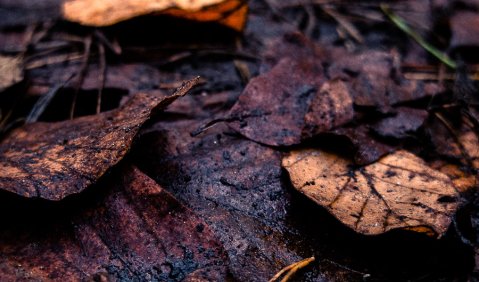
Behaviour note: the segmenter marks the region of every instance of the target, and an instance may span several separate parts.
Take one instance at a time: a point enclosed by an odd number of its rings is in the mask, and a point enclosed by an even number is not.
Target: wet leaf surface
[[[102,61],[106,66],[101,111],[112,109],[136,92],[147,91],[151,94],[176,87],[179,80],[201,75],[203,84],[145,123],[135,138],[125,162],[132,161],[165,188],[158,194],[169,203],[185,211],[184,216],[196,223],[181,230],[182,220],[165,221],[156,204],[149,205],[152,196],[123,199],[121,174],[131,175],[117,165],[89,189],[82,190],[67,183],[65,193],[76,193],[56,202],[21,197],[0,191],[0,214],[4,214],[0,237],[0,257],[8,279],[34,277],[45,280],[66,276],[76,280],[205,280],[266,281],[284,266],[313,255],[319,259],[306,270],[296,274],[296,281],[419,281],[464,281],[473,268],[475,233],[464,232],[463,227],[476,228],[473,217],[463,211],[457,211],[453,227],[439,239],[430,237],[433,227],[415,227],[413,233],[404,226],[377,236],[363,235],[344,225],[325,209],[295,189],[280,162],[284,152],[309,147],[339,150],[344,155],[355,155],[354,162],[344,159],[346,176],[364,180],[362,173],[380,165],[381,158],[394,151],[404,149],[424,157],[428,166],[447,175],[467,202],[477,184],[473,158],[464,158],[464,149],[445,133],[430,128],[436,114],[444,112],[443,119],[449,122],[462,110],[474,108],[473,90],[462,95],[448,83],[456,77],[453,71],[443,68],[435,58],[381,14],[377,1],[312,3],[301,1],[249,1],[248,24],[240,37],[236,31],[244,20],[245,6],[233,8],[240,1],[223,1],[228,5],[199,9],[203,13],[169,10],[169,16],[144,15],[98,29],[57,20],[63,0],[21,1],[0,1],[0,48],[3,54],[25,56],[27,81],[9,89],[2,97],[2,118],[9,116],[10,105],[18,104],[11,116],[0,121],[4,128],[15,127],[44,93],[63,84],[73,74],[77,74],[56,95],[40,117],[42,121],[60,121],[66,118],[73,96],[78,94],[76,116],[93,114],[102,82]],[[390,3],[391,9],[434,46],[467,64],[472,63],[448,43],[454,36],[449,29],[450,18],[465,11],[476,12],[475,1],[408,1]],[[184,252],[174,250],[169,258],[161,252],[161,240],[143,235],[156,228],[175,231],[176,240],[186,237],[212,242],[211,252],[182,245]],[[238,100],[246,85],[259,75],[273,84],[262,83],[240,107]],[[298,100],[299,95],[281,93],[296,85],[313,85],[315,90]],[[212,120],[226,118],[230,126],[219,123],[193,138],[190,133]],[[447,221],[433,213],[431,224],[441,221],[437,229],[445,230]],[[143,175],[138,186],[159,187]],[[450,122],[459,137],[466,133],[459,123]],[[455,205],[460,199],[444,197],[442,205]],[[462,74],[477,79],[473,65]],[[473,85],[473,81],[456,80],[455,86]],[[422,126],[422,115],[426,109],[431,115]],[[404,115],[403,108],[419,109],[408,115]],[[91,52],[85,52],[86,42],[91,39]],[[76,177],[77,186],[89,182]],[[132,214],[123,203],[137,208]],[[174,238],[164,244],[178,246]],[[208,247],[197,240],[190,245]],[[82,83],[79,74],[84,71],[85,77]],[[239,111],[233,117],[231,107]],[[410,157],[402,163],[410,166]]]
[[[171,96],[164,98],[159,96],[139,93],[118,109],[96,115],[82,117],[66,121],[54,123],[33,123],[17,129],[4,138],[0,144],[0,188],[26,197],[38,197],[51,200],[59,200],[71,194],[79,193],[97,180],[109,168],[122,159],[129,149],[134,137],[143,123],[149,118],[152,110],[158,110],[165,107],[179,97],[184,95],[197,83],[198,79],[188,82]]]
[[[193,130],[199,122],[174,121],[170,123],[159,123],[148,129],[149,133],[141,136],[142,143],[138,146],[137,163],[149,171],[146,172],[161,184],[165,184],[171,192],[190,207],[211,226],[225,247],[230,259],[232,276],[241,281],[266,280],[272,277],[275,269],[280,269],[290,261],[299,259],[298,253],[288,248],[282,232],[288,232],[281,225],[285,216],[285,209],[288,204],[284,188],[281,183],[280,157],[279,153],[250,141],[223,133],[226,129],[217,127],[203,138],[192,138],[184,129]],[[180,123],[183,129],[176,128]]]
[[[95,187],[79,198],[70,199],[65,202],[34,202],[9,195],[2,195],[2,210],[16,213],[21,220],[14,220],[6,215],[2,216],[2,228],[0,232],[0,279],[5,281],[20,280],[119,280],[202,281],[220,281],[226,279],[228,268],[228,262],[223,249],[205,222],[181,204],[170,194],[136,168],[128,165],[122,165]]]
[[[235,0],[204,0],[186,1],[182,0],[172,1],[164,0],[144,1],[119,0],[106,2],[102,1],[82,0],[67,0],[63,5],[63,17],[68,20],[91,26],[108,26],[125,20],[144,15],[153,14],[163,14],[200,21],[204,21],[211,22],[216,21],[239,31],[241,31],[245,25],[247,8],[243,1]]]
[[[288,171],[294,187],[320,205],[324,207],[342,222],[356,231],[365,234],[379,234],[393,229],[402,228],[424,232],[431,230],[440,236],[445,233],[451,222],[451,218],[458,206],[458,194],[449,177],[444,174],[429,167],[420,159],[414,155],[405,151],[399,151],[382,158],[377,162],[361,168],[353,168],[350,161],[341,157],[323,151],[311,149],[293,152],[283,159],[283,165]]]
[[[158,182],[208,223],[227,251],[232,275],[235,280],[244,281],[268,280],[283,267],[301,259],[313,255],[321,259],[305,273],[298,274],[298,281],[352,281],[361,280],[366,272],[378,280],[388,280],[391,273],[405,279],[417,277],[442,277],[456,275],[459,268],[471,266],[471,262],[459,246],[444,239],[437,240],[409,232],[396,233],[392,232],[376,237],[363,236],[351,231],[324,210],[291,187],[290,181],[281,168],[281,155],[273,149],[242,138],[223,125],[219,125],[196,137],[192,137],[188,134],[210,118],[230,96],[223,94],[202,96],[189,95],[177,101],[160,117],[160,121],[142,129],[138,144],[132,152],[136,163]],[[359,273],[343,268],[343,266],[360,271]],[[195,111],[191,111],[191,105],[195,105]]]
[[[22,0],[18,1],[6,0],[0,0],[0,28],[16,26],[25,26],[38,23],[44,21],[50,21],[59,18],[61,14],[61,3],[65,0],[42,0],[36,1]]]
[[[404,79],[399,67],[398,63],[400,59],[398,54],[387,52],[370,50],[354,54],[344,55],[336,59],[329,69],[329,76],[333,78],[341,78],[349,82],[353,96],[354,104],[361,106],[377,107],[383,111],[387,111],[389,107],[397,103],[415,100],[436,94],[442,91],[442,87],[438,84],[433,82],[413,81]]]
[[[348,126],[339,128],[332,131],[331,134],[335,136],[347,139],[352,146],[355,151],[354,161],[356,164],[363,165],[371,163],[377,161],[381,157],[385,155],[394,151],[396,147],[394,144],[385,143],[381,141],[374,137],[371,133],[371,129],[366,125],[360,125],[358,126]]]
[[[14,57],[0,56],[0,92],[4,91],[4,90],[13,85],[23,80],[23,73],[22,60],[18,57]]]
[[[398,139],[405,138],[412,135],[412,133],[416,132],[424,123],[428,115],[428,111],[401,107],[396,109],[398,113],[394,116],[383,119],[376,124],[373,128],[375,132],[384,137],[390,137]]]
[[[267,145],[280,146],[298,144],[303,139],[328,130],[332,128],[345,123],[352,119],[353,115],[352,101],[346,85],[338,80],[324,82],[324,79],[320,62],[305,58],[298,60],[289,57],[282,60],[268,72],[252,79],[229,113],[229,125],[234,129],[250,139]]]
[[[125,90],[132,94],[138,92],[156,89],[160,88],[160,72],[155,68],[145,64],[122,64],[116,65],[110,64],[106,70],[104,88],[109,88]],[[55,85],[67,81],[69,82],[64,86],[74,88],[77,81],[74,80],[68,81],[68,77],[78,72],[81,67],[80,64],[72,64],[64,67],[48,68],[37,69],[30,72],[30,75],[34,78],[32,83],[38,85]],[[101,70],[97,64],[91,64],[87,70],[81,86],[81,90],[95,90],[102,86],[99,78]]]
[[[479,40],[476,35],[478,31],[479,21],[479,15],[477,12],[469,11],[459,11],[452,16],[450,21],[452,38],[451,39],[450,46],[452,49],[464,47],[470,47],[477,48],[479,45]]]

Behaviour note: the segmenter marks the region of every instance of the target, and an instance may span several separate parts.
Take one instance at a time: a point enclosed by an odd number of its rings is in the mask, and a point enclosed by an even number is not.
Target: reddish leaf
[[[291,58],[284,58],[268,72],[251,80],[231,110],[229,115],[231,120],[230,126],[252,140],[265,144],[276,146],[281,146],[297,144],[303,139],[328,130],[352,119],[353,115],[352,102],[347,87],[340,81],[329,81],[324,83],[321,64],[313,58],[302,58],[298,60]]]
[[[450,43],[450,47],[454,49],[460,47],[479,47],[479,39],[477,35],[479,31],[479,13],[470,11],[461,11],[463,12],[458,12],[451,17],[450,21],[451,29],[451,33],[452,37]]]
[[[189,136],[188,131],[198,127],[199,121],[177,121],[172,123],[162,122],[149,129],[150,134],[141,136],[142,143],[137,147],[141,152],[138,161],[138,165],[144,166],[152,176],[207,221],[224,245],[229,257],[232,275],[236,280],[245,281],[266,280],[272,277],[277,269],[301,258],[296,251],[287,245],[290,239],[288,230],[281,227],[286,224],[287,210],[290,199],[285,188],[281,183],[280,154],[271,149],[248,140],[236,138],[222,133],[226,128],[215,127],[211,130],[215,133],[196,138]]]
[[[346,54],[334,61],[332,65],[329,69],[329,73],[332,78],[339,77],[349,82],[351,86],[354,103],[360,106],[374,106],[386,111],[389,106],[402,102],[414,100],[432,95],[443,90],[437,83],[426,83],[419,81],[409,81],[404,79],[400,71],[396,62],[399,59],[390,53],[378,51],[366,51],[358,54]]]
[[[158,88],[160,83],[159,79],[160,75],[157,69],[145,64],[124,64],[120,65],[107,65],[104,88],[114,88],[123,90],[127,90],[132,93]],[[71,74],[78,72],[80,65],[72,64],[66,67],[61,67],[38,69],[32,71],[33,83],[41,85],[55,85],[67,81]],[[100,69],[97,65],[90,65],[87,71],[81,86],[81,90],[95,90],[101,87],[101,82],[99,81]],[[76,87],[77,81],[72,79],[65,87]]]
[[[54,123],[33,123],[15,130],[0,143],[0,189],[15,193],[27,197],[38,197],[53,200],[59,200],[69,195],[78,193],[97,180],[109,168],[122,159],[127,152],[134,137],[142,124],[149,118],[152,111],[162,109],[179,97],[185,95],[199,80],[195,79],[188,82],[171,96],[164,98],[147,94],[138,94],[134,96],[120,108],[97,115],[81,117],[76,119]]]
[[[423,124],[428,115],[428,111],[409,108],[402,107],[397,109],[397,115],[392,117],[385,118],[373,126],[374,130],[380,135],[384,137],[392,137],[398,139],[408,137],[412,133],[418,130]]]
[[[377,160],[381,157],[395,150],[394,146],[386,144],[378,140],[371,135],[368,127],[364,125],[362,125],[355,127],[344,127],[333,130],[331,134],[344,137],[348,139],[356,150],[356,153],[354,159],[355,163],[363,165],[371,163]]]
[[[2,198],[2,208],[6,207],[21,216],[24,212],[25,217],[11,220],[3,212],[2,227],[0,234],[0,281],[29,280],[61,280],[68,281],[119,280],[180,281],[220,281],[226,279],[228,261],[224,252],[206,224],[153,181],[134,167],[125,166],[105,179],[93,193],[76,199],[70,199],[63,203],[44,202],[35,204],[24,199],[15,199],[13,204]]]

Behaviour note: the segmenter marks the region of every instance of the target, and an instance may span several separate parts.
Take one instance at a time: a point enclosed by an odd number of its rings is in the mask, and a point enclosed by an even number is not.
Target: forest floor
[[[479,0],[337,1],[217,0],[184,17],[180,9],[151,15],[149,10],[104,28],[87,20],[107,21],[117,15],[110,9],[96,18],[88,13],[94,0],[0,1],[0,280],[191,281],[267,281],[283,268],[310,257],[315,257],[289,279],[295,281],[474,281],[479,279],[479,198],[477,194],[479,161],[479,94],[478,90]],[[224,8],[220,17],[205,21],[206,16]]]

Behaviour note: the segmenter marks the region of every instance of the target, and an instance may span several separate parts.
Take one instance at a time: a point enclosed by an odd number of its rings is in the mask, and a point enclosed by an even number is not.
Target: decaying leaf
[[[466,191],[477,188],[479,172],[479,136],[472,129],[465,125],[452,125],[454,128],[447,129],[444,124],[438,119],[434,119],[428,127],[431,138],[437,152],[441,155],[445,156],[450,160],[456,160],[456,162],[437,160],[432,164],[438,169],[449,176],[453,181],[460,191]],[[452,132],[449,130],[455,130]]]
[[[110,64],[106,70],[105,76],[104,87],[127,90],[131,93],[134,93],[158,88],[160,84],[160,72],[155,68],[145,64]],[[72,73],[76,73],[81,66],[72,64],[64,67],[60,66],[53,68],[42,68],[31,71],[32,79],[34,84],[43,85],[56,85],[64,82],[68,80]],[[101,87],[99,79],[101,68],[96,64],[90,64],[87,70],[81,86],[81,90],[95,90]],[[64,87],[75,87],[77,83],[76,79],[67,83]]]
[[[0,92],[13,85],[19,82],[23,79],[23,69],[21,65],[23,61],[18,57],[9,57],[0,55]]]
[[[394,151],[396,146],[389,144],[385,143],[378,140],[372,135],[370,131],[371,131],[367,125],[362,124],[358,126],[349,126],[341,127],[337,129],[330,131],[332,135],[346,138],[352,145],[356,152],[354,158],[355,164],[364,165],[369,164],[376,161],[383,156]]]
[[[173,0],[123,0],[107,1],[85,0],[68,0],[63,5],[63,17],[68,20],[91,26],[107,26],[139,16],[151,14],[159,14],[170,15],[197,21],[208,22],[218,22],[239,31],[244,27],[248,8],[244,0]]]
[[[228,128],[224,125],[215,127],[206,134],[196,137],[191,137],[188,132],[206,120],[193,121],[168,121],[159,122],[152,128],[148,129],[150,135],[143,134],[138,149],[142,151],[136,164],[146,169],[148,174],[205,220],[222,242],[228,253],[233,280],[246,281],[266,281],[273,276],[276,270],[291,262],[301,258],[296,248],[290,246],[287,242],[302,241],[300,237],[290,238],[288,228],[281,228],[288,221],[290,200],[287,189],[281,183],[280,154],[274,150],[243,138],[238,138],[222,132]]]
[[[469,47],[477,48],[479,45],[479,41],[476,35],[479,30],[479,13],[471,11],[460,11],[451,17],[450,21],[451,29],[451,33],[452,37],[450,43],[450,48],[454,49],[462,47]]]
[[[458,206],[458,193],[448,176],[427,166],[424,161],[407,151],[399,151],[382,158],[377,162],[361,168],[353,168],[350,161],[336,155],[319,150],[305,150],[295,151],[283,159],[283,166],[287,169],[294,187],[325,208],[342,222],[356,231],[365,234],[379,234],[394,229],[402,228],[425,232],[432,231],[439,236],[445,233],[451,221],[451,217]]]
[[[19,26],[24,26],[36,24],[45,21],[52,21],[58,19],[60,16],[60,9],[61,3],[65,0],[44,0],[38,1],[20,0],[16,1],[6,0],[0,0],[0,28]]]
[[[360,106],[374,106],[386,111],[389,106],[402,102],[415,100],[435,94],[443,90],[439,84],[430,82],[414,81],[405,80],[399,69],[397,55],[388,52],[374,51],[366,51],[358,54],[350,54],[339,57],[334,61],[329,69],[329,74],[332,79],[338,77],[347,81],[351,86],[354,103]]]
[[[347,88],[341,81],[337,80],[324,82],[324,77],[322,71],[321,62],[312,57],[298,59],[284,58],[268,72],[251,80],[230,112],[230,126],[234,129],[252,140],[268,145],[279,146],[298,144],[303,139],[327,130],[351,120],[353,116],[352,101]]]
[[[26,199],[18,198],[2,197],[2,229],[0,233],[0,280],[5,281],[31,280],[40,281],[62,280],[69,281],[225,281],[228,269],[228,262],[225,252],[205,222],[176,200],[173,196],[136,168],[128,165],[122,165],[121,169],[116,170],[98,185],[102,186],[77,199],[70,199],[65,202],[42,202],[37,205]],[[12,212],[19,217],[12,219],[8,212]]]
[[[134,138],[140,127],[150,116],[153,110],[162,109],[179,97],[184,95],[197,83],[198,79],[189,81],[170,96],[166,98],[147,94],[137,94],[121,107],[111,111],[92,116],[87,116],[67,121],[52,123],[39,122],[30,124],[15,130],[5,137],[0,144],[0,189],[12,192],[27,197],[38,197],[53,200],[59,200],[71,194],[78,193],[97,180],[106,170],[120,161],[127,152]]]
[[[395,116],[382,119],[378,123],[373,126],[374,131],[380,135],[384,137],[390,137],[399,139],[408,137],[412,133],[418,130],[423,124],[428,115],[428,111],[416,109],[403,107],[399,107]]]

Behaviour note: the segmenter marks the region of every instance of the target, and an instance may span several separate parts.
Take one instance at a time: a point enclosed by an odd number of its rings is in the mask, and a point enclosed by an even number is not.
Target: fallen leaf
[[[174,16],[202,22],[217,22],[241,32],[244,27],[248,8],[245,1],[239,0],[198,0],[194,1],[178,0],[173,1],[169,0],[125,0],[107,1],[85,0],[67,0],[63,5],[63,17],[67,20],[90,26],[107,26],[139,16],[151,14],[161,14]]]
[[[187,82],[172,95],[166,98],[142,93],[136,94],[126,103],[117,109],[97,115],[80,117],[76,119],[53,123],[47,123],[41,122],[29,124],[15,130],[5,137],[0,144],[0,189],[15,193],[25,197],[37,197],[52,200],[60,200],[69,195],[81,192],[89,185],[93,183],[112,166],[122,159],[129,149],[133,139],[141,126],[150,116],[153,110],[163,109],[177,98],[184,95],[197,83],[198,78]]]
[[[446,129],[443,123],[436,119],[428,127],[432,142],[435,146],[435,150],[441,155],[446,157],[449,161],[445,162],[438,159],[434,164],[438,169],[450,177],[461,192],[474,191],[477,187],[479,176],[479,136],[470,127],[463,125],[454,125],[455,132],[453,133]],[[450,161],[455,159],[455,163]]]
[[[398,228],[414,230],[421,232],[433,231],[436,235],[441,236],[447,231],[452,217],[458,206],[458,193],[448,176],[427,166],[424,161],[407,151],[399,151],[382,158],[377,162],[364,167],[352,168],[350,160],[320,150],[308,149],[293,152],[283,159],[283,166],[288,171],[294,187],[317,203],[325,208],[343,223],[358,232],[370,235],[383,233]]]
[[[99,184],[99,188],[79,198],[66,200],[66,202],[47,202],[35,203],[26,199],[18,198],[2,197],[2,210],[13,212],[18,216],[15,220],[5,214],[2,217],[2,229],[0,233],[0,280],[5,281],[27,280],[44,281],[56,280],[77,281],[127,281],[225,281],[228,270],[228,262],[225,252],[205,222],[180,203],[170,194],[136,168],[128,165],[122,165],[121,169],[115,171]]]
[[[376,161],[383,156],[394,151],[395,151],[396,146],[388,144],[376,139],[371,133],[371,131],[367,125],[362,124],[357,126],[346,126],[335,129],[330,132],[333,136],[343,137],[347,139],[352,145],[355,150],[354,162],[360,165],[364,165],[369,164]]]
[[[9,57],[0,55],[0,92],[4,91],[4,90],[13,85],[23,80],[23,76],[22,59],[18,57]]]
[[[267,145],[282,146],[300,143],[303,139],[328,130],[351,120],[353,116],[352,101],[347,88],[341,81],[337,80],[324,82],[324,78],[320,62],[311,58],[302,58],[298,60],[291,58],[284,58],[274,67],[270,71],[251,80],[229,113],[229,125],[234,129],[250,139]]]
[[[303,137],[311,137],[319,133],[326,132],[333,128],[346,123],[353,119],[353,102],[351,98],[349,89],[345,83],[339,80],[332,80],[324,83],[313,98],[309,107],[308,111],[305,116],[305,125],[303,129]]]
[[[479,171],[479,136],[474,130],[465,124],[449,124],[450,129],[447,129],[443,122],[438,119],[434,119],[428,126],[428,131],[431,136],[431,140],[435,147],[435,150],[440,154],[449,158],[458,160],[462,165]],[[452,129],[454,133],[449,130]]]
[[[392,117],[385,118],[381,120],[373,126],[374,131],[380,135],[384,137],[390,137],[398,139],[405,138],[409,136],[413,133],[417,131],[423,124],[428,115],[428,112],[424,110],[402,107],[398,107],[400,108],[396,108],[397,114]]]
[[[27,26],[46,21],[53,21],[61,17],[60,8],[61,4],[65,0],[42,0],[38,1],[20,0],[16,1],[8,0],[0,0],[0,28],[10,27]]]
[[[160,72],[155,68],[145,64],[110,64],[106,70],[104,88],[112,88],[126,90],[132,93],[149,90],[156,89],[160,86]],[[76,73],[81,66],[72,64],[64,67],[60,66],[53,68],[42,68],[33,70],[29,73],[32,77],[32,83],[38,85],[56,85],[67,81],[71,74]],[[87,70],[81,86],[81,90],[95,90],[102,86],[99,80],[101,70],[97,64],[91,64]],[[65,87],[76,87],[77,81],[72,79]]]
[[[195,138],[189,136],[189,131],[195,128],[204,121],[187,121],[181,120],[170,122],[165,121],[155,124],[153,128],[147,128],[149,134],[143,134],[135,152],[137,165],[147,169],[146,173],[154,179],[204,219],[221,241],[229,256],[231,273],[235,281],[266,281],[273,276],[275,271],[292,261],[302,259],[296,248],[289,246],[288,242],[301,241],[299,237],[291,238],[288,229],[282,227],[287,221],[290,199],[287,189],[281,182],[280,154],[272,149],[243,138],[238,138],[222,132],[229,129],[224,125],[213,128],[208,133]]]
[[[479,40],[476,35],[479,30],[479,15],[477,12],[467,11],[460,11],[462,12],[457,12],[451,17],[450,22],[451,34],[452,36],[450,40],[450,48],[454,49],[462,47],[479,47]]]
[[[438,83],[410,80],[406,80],[400,71],[398,65],[399,64],[397,55],[389,52],[376,51],[372,50],[354,54],[345,54],[334,61],[328,70],[330,78],[340,78],[348,82],[352,90],[354,105],[376,107],[383,111],[388,111],[389,107],[398,103],[415,100],[433,95],[442,91],[442,87]]]
[[[313,41],[300,32],[288,32],[279,37],[265,38],[265,49],[261,55],[262,61],[260,68],[260,73],[264,73],[268,71],[273,67],[281,60],[286,57],[289,57],[298,59],[300,58],[313,60],[323,60],[330,59],[334,60],[335,55],[327,54],[329,50],[325,50],[318,44]],[[338,49],[334,49],[331,51],[338,51]],[[266,35],[262,35],[263,37],[267,37]]]

